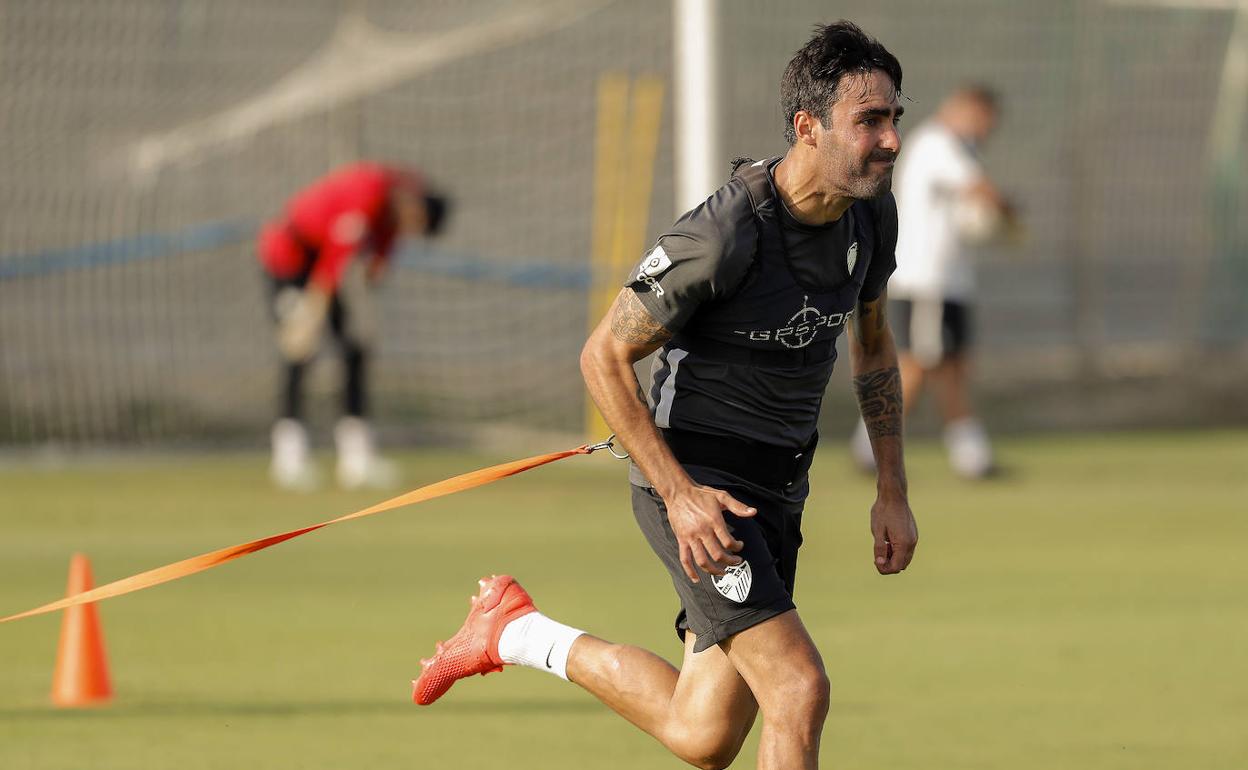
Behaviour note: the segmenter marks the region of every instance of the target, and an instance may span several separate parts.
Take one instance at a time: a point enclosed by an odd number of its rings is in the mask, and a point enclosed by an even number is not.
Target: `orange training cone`
[[[64,612],[52,687],[52,700],[58,707],[78,707],[98,704],[110,700],[112,693],[101,628],[94,603],[87,603],[66,608]],[[90,564],[85,554],[75,554],[71,560],[68,582],[67,597],[93,588]]]

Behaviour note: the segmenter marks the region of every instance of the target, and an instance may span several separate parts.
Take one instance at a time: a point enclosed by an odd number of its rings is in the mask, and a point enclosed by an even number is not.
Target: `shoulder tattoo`
[[[619,340],[629,344],[642,345],[661,344],[671,338],[672,333],[655,321],[633,291],[627,289],[621,292],[620,297],[613,310],[610,325],[613,335]]]

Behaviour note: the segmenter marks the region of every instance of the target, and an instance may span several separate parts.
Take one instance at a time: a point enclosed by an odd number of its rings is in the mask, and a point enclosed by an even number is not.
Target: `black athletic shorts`
[[[667,569],[682,605],[675,624],[677,633],[683,642],[686,629],[696,633],[695,652],[700,652],[750,627],[795,608],[793,598],[798,550],[802,542],[800,529],[803,503],[785,499],[753,484],[729,484],[721,477],[708,478],[695,467],[686,466],[697,482],[721,489],[759,511],[753,518],[724,514],[734,537],[744,543],[742,564],[728,568],[725,576],[713,576],[699,570],[700,583],[692,584],[681,565],[678,546],[668,520],[665,504],[652,488],[632,484],[632,504],[635,517],[647,540]]]
[[[972,343],[972,311],[970,306],[964,302],[933,300],[890,299],[889,307],[890,324],[898,349],[912,354],[922,360],[935,362],[964,352]]]

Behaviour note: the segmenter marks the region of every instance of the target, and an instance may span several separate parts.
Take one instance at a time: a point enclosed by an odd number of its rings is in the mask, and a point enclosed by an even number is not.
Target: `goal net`
[[[5,172],[0,178],[4,223],[0,236],[0,442],[193,440],[262,436],[276,409],[278,360],[271,338],[265,287],[253,248],[254,232],[296,189],[338,164],[362,158],[412,163],[455,201],[445,238],[403,249],[379,297],[382,332],[370,399],[378,424],[425,437],[497,423],[572,432],[583,424],[583,395],[576,360],[587,327],[597,82],[604,72],[651,73],[662,59],[667,17],[594,0],[537,0],[530,2],[271,2],[153,3],[121,0],[42,3],[31,0],[0,8]],[[313,422],[328,420],[337,405],[338,364],[329,346],[312,369]]]
[[[295,190],[339,164],[365,157],[417,165],[456,201],[445,237],[402,252],[380,296],[382,329],[371,398],[377,425],[415,440],[442,440],[502,427],[580,433],[587,413],[576,358],[589,324],[623,278],[622,268],[673,221],[672,0],[182,0],[9,0],[0,5],[0,443],[262,442],[276,409],[279,372],[253,234]],[[1166,375],[1183,384],[1170,404],[1243,415],[1242,376],[1248,356],[1248,228],[1244,227],[1248,15],[1243,0],[1067,0],[1049,3],[853,1],[718,2],[720,113],[716,130],[726,177],[731,156],[765,157],[785,151],[776,94],[780,72],[816,22],[850,17],[887,44],[904,64],[907,110],[902,137],[962,80],[987,81],[1003,94],[1003,122],[985,157],[998,184],[1022,204],[1030,238],[1019,248],[980,254],[978,367],[985,390],[1029,382],[1028,408],[1002,412],[1059,425],[1058,412],[1129,422],[1169,413],[1157,398],[1087,400],[1086,383]],[[327,346],[312,373],[308,403],[314,425],[322,429],[337,409],[338,364]],[[1213,349],[1219,366],[1191,367],[1189,355]],[[1209,385],[1179,375],[1220,372],[1226,382]]]

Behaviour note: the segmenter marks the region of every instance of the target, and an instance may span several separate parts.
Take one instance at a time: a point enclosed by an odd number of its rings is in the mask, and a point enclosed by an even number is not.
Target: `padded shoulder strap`
[[[854,203],[853,208],[855,215],[855,222],[861,238],[873,244],[872,255],[878,255],[882,248],[882,242],[880,222],[881,212],[879,204],[872,200],[859,200]]]
[[[771,200],[773,192],[767,169],[769,160],[756,161],[747,157],[740,157],[733,160],[732,177],[741,180],[744,184],[751,203],[752,209],[757,217],[760,206]]]
[[[893,197],[891,192],[869,201],[871,212],[873,216],[874,240],[876,247],[875,255],[882,253],[885,247],[885,230],[884,226],[885,218],[885,208],[890,205],[895,207],[895,203],[889,204],[889,200]]]
[[[749,265],[738,284],[725,294],[725,299],[733,297],[753,280],[758,270],[759,256],[762,250],[766,231],[776,230],[773,226],[765,226],[765,221],[759,210],[771,201],[774,192],[767,170],[770,160],[755,161],[751,158],[742,156],[733,160],[730,182],[740,182],[745,189],[751,208],[752,219],[755,227],[755,242]],[[769,233],[771,238],[783,238],[782,234],[777,231]]]

